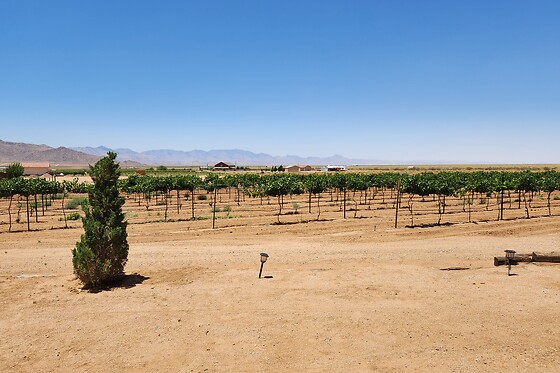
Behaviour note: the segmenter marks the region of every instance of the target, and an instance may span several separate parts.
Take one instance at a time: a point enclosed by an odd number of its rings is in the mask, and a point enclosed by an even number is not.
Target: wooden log
[[[504,257],[494,257],[494,266],[498,266],[507,265],[508,263],[506,258]],[[518,265],[518,263],[515,259],[511,261],[511,265]]]
[[[560,253],[556,252],[546,253],[534,252],[533,251],[532,256],[533,261],[538,262],[545,262],[560,263]]]
[[[520,262],[532,262],[533,260],[533,254],[516,254],[514,258],[511,262],[512,265],[516,265]],[[494,257],[494,265],[497,266],[506,265],[508,264],[507,259],[505,256],[503,257]]]

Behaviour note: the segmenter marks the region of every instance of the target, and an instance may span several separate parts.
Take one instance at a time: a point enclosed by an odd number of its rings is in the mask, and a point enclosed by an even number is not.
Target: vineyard
[[[143,224],[153,222],[182,221],[188,229],[197,229],[268,224],[292,224],[316,221],[359,218],[372,220],[372,227],[423,227],[437,225],[550,216],[560,213],[560,173],[555,171],[535,172],[499,172],[495,171],[461,172],[445,172],[408,174],[394,172],[376,173],[321,173],[299,174],[278,173],[264,174],[245,173],[233,174],[195,174],[164,176],[130,176],[119,181],[121,191],[126,198],[125,210],[129,224]],[[81,226],[82,204],[87,203],[87,193],[90,184],[76,180],[59,182],[40,179],[12,178],[0,180],[0,232],[55,229]]]
[[[125,211],[131,224],[167,221],[183,221],[194,228],[211,228],[240,225],[264,224],[289,224],[313,221],[355,218],[371,218],[375,226],[403,226],[414,227],[482,221],[552,216],[559,207],[560,175],[557,171],[535,172],[482,172],[449,172],[408,174],[398,173],[274,174],[225,174],[154,176],[132,176],[120,180],[120,189],[126,198]],[[87,192],[90,184],[76,180],[59,182],[40,179],[0,179],[0,232],[64,228],[80,226],[81,205],[87,202]]]

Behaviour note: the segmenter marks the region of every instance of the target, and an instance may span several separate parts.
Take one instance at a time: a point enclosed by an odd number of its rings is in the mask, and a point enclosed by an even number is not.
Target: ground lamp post
[[[516,252],[513,250],[508,250],[510,249],[503,251],[505,252],[508,265],[508,276],[511,276],[511,267],[512,261],[514,258]]]
[[[264,264],[267,260],[269,256],[267,253],[260,253],[260,258],[261,264],[259,274],[259,278],[261,278],[263,266]]]

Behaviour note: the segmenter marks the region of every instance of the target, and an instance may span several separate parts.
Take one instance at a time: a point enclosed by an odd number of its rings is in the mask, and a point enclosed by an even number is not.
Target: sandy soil
[[[208,372],[403,372],[556,372],[560,363],[560,264],[522,264],[513,268],[514,276],[508,277],[506,267],[494,267],[492,258],[510,247],[520,253],[560,250],[560,217],[493,221],[414,229],[375,225],[375,219],[343,219],[285,225],[266,224],[208,229],[208,223],[192,226],[187,222],[136,224],[128,226],[130,248],[126,279],[121,287],[95,293],[84,292],[72,274],[71,249],[83,231],[79,228],[0,234],[0,372],[58,371],[109,372],[181,371]],[[260,251],[271,255],[262,273],[273,278],[258,279]],[[449,271],[440,269],[461,266],[469,269]]]

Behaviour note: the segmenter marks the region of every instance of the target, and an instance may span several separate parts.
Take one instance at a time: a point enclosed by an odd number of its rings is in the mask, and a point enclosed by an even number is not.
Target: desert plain
[[[507,275],[507,267],[494,267],[493,256],[501,256],[506,248],[522,253],[560,251],[560,216],[524,218],[524,212],[508,212],[510,219],[496,222],[495,212],[477,212],[479,219],[466,223],[465,214],[449,215],[444,225],[426,224],[408,228],[405,210],[398,228],[393,227],[394,209],[363,211],[343,219],[338,211],[325,211],[318,222],[302,206],[299,213],[282,216],[278,225],[273,203],[266,215],[252,214],[244,219],[233,204],[237,219],[218,219],[216,229],[211,229],[209,220],[137,223],[132,214],[128,228],[129,253],[125,279],[119,286],[95,292],[84,291],[72,272],[71,250],[83,232],[79,222],[71,222],[69,229],[50,229],[34,224],[39,230],[0,233],[0,372],[449,372],[557,372],[560,366],[560,263],[522,263],[512,268],[512,276]],[[269,254],[261,280],[258,276],[261,251]],[[425,217],[426,223],[437,221],[434,215]]]

